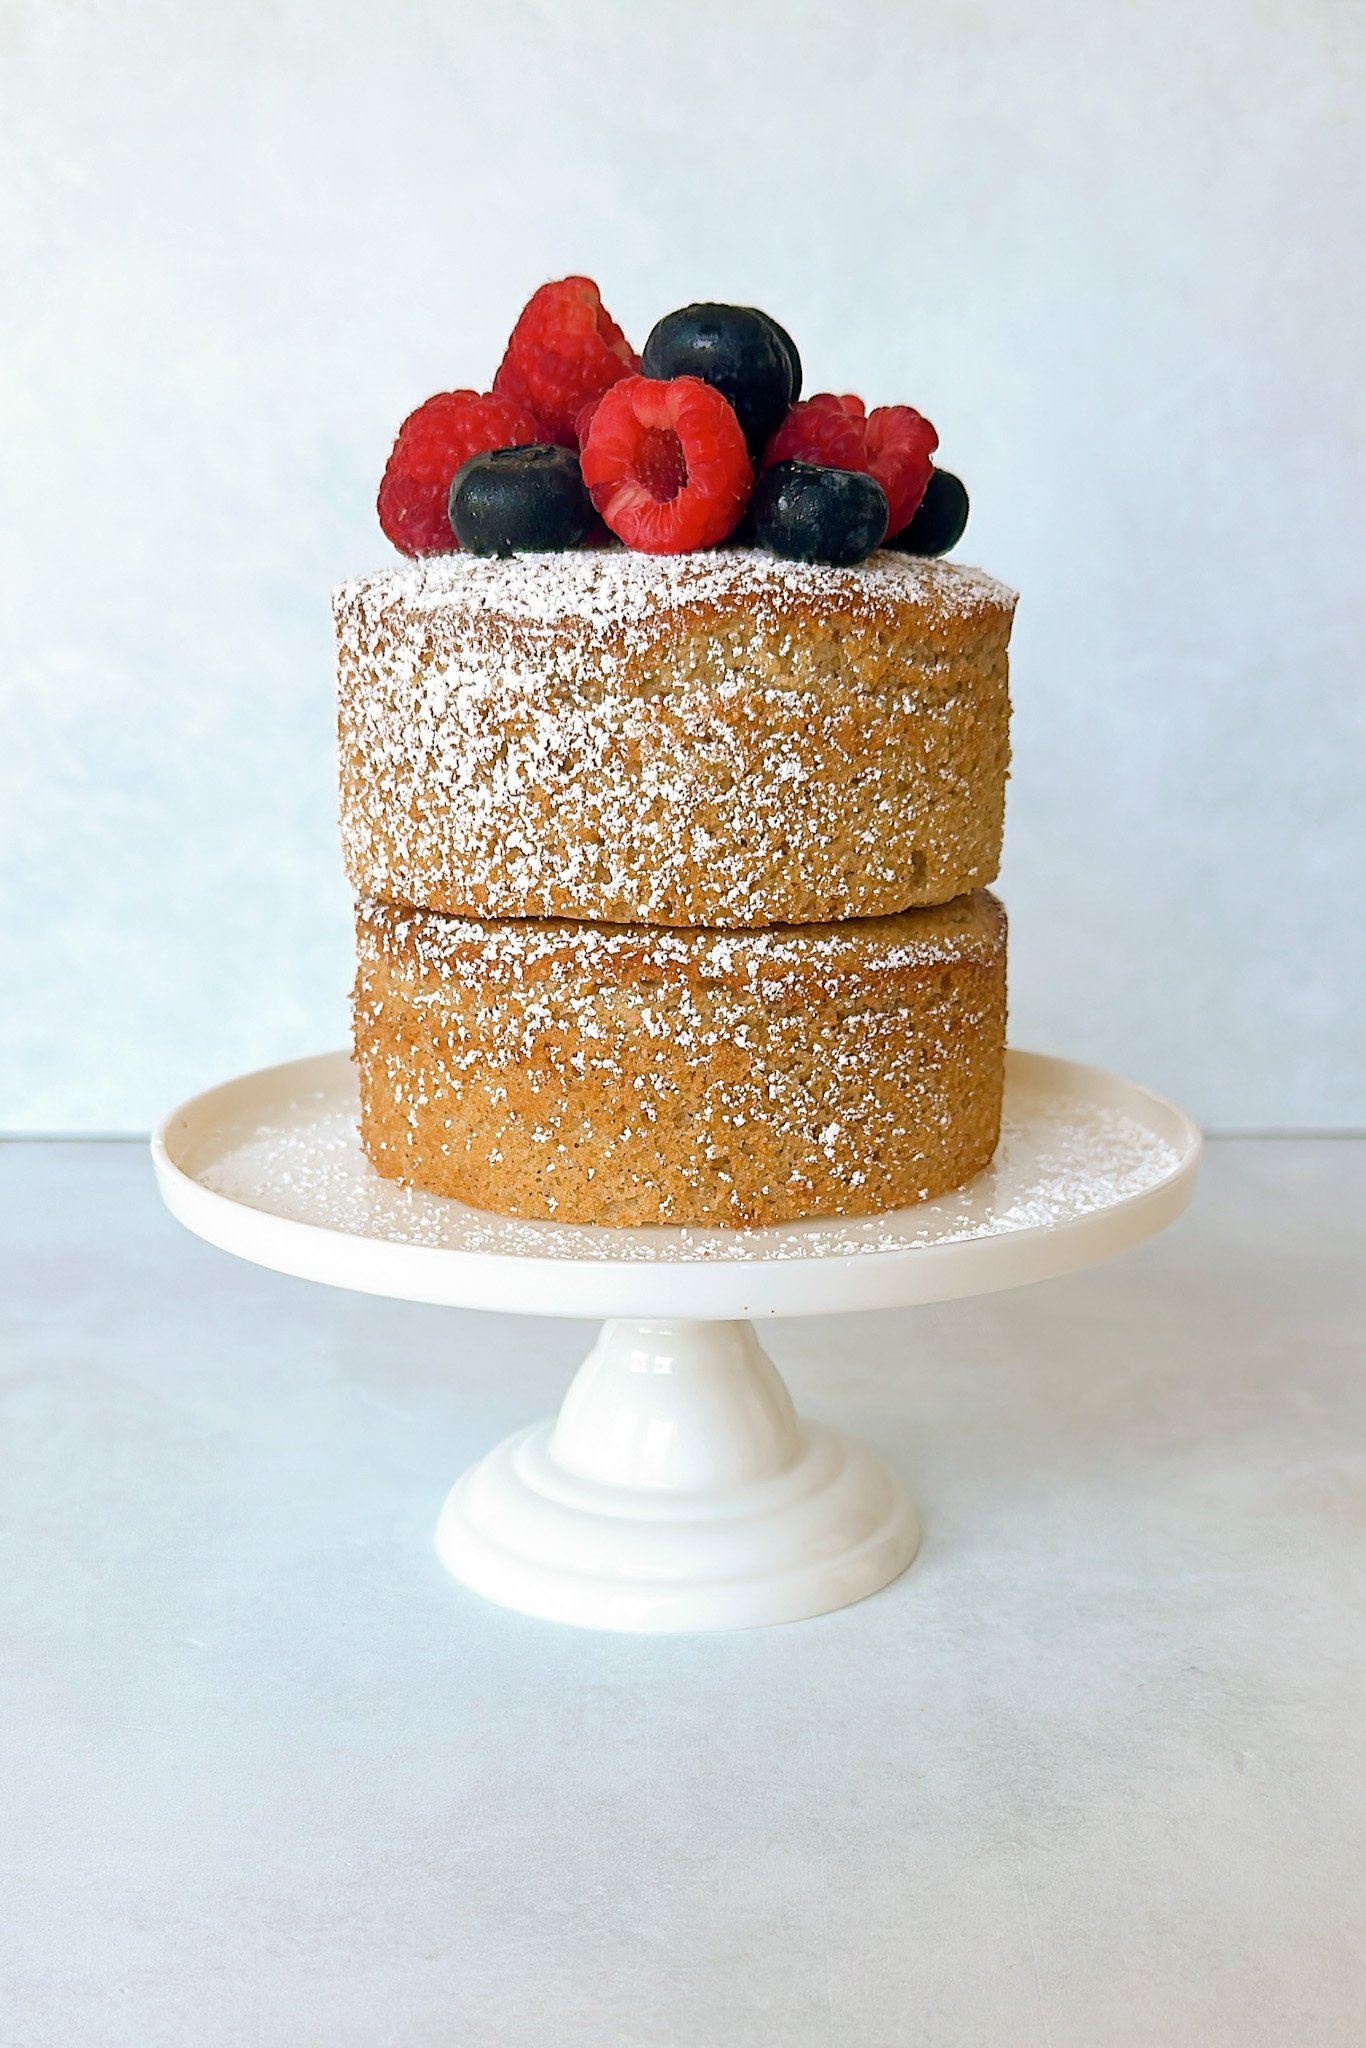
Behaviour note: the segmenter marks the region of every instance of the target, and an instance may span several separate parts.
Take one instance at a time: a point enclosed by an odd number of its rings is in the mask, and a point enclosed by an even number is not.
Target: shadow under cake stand
[[[173,1215],[205,1240],[261,1265],[326,1284],[418,1302],[531,1314],[608,1317],[556,1416],[506,1440],[458,1480],[439,1515],[436,1548],[453,1576],[488,1598],[533,1615],[586,1626],[646,1632],[733,1628],[795,1620],[853,1603],[886,1585],[908,1566],[920,1541],[914,1509],[898,1478],[869,1451],[832,1428],[800,1418],[750,1319],[897,1307],[981,1293],[1064,1274],[1134,1245],[1172,1222],[1190,1199],[1202,1144],[1196,1127],[1180,1109],[1134,1084],[1094,1068],[1022,1051],[1009,1054],[1002,1142],[992,1166],[960,1192],[891,1214],[750,1230],[592,1227],[510,1220],[380,1178],[359,1148],[355,1078],[347,1054],[334,1052],[249,1074],[195,1097],[168,1115],[152,1141],[159,1188]]]

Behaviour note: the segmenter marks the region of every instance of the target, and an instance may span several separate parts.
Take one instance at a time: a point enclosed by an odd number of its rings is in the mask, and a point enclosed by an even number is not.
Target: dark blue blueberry
[[[788,362],[790,374],[790,390],[789,405],[796,404],[800,397],[803,380],[803,370],[799,354],[791,335],[771,316],[759,311],[759,317],[767,322]]]
[[[561,446],[530,444],[482,452],[462,464],[449,489],[449,518],[458,542],[471,552],[488,555],[568,550],[586,535],[594,516],[575,452]]]
[[[672,312],[657,323],[647,339],[641,361],[642,374],[663,381],[688,374],[716,387],[734,408],[752,455],[760,452],[791,404],[795,351],[768,316],[747,307],[700,302]]]
[[[965,530],[969,509],[969,500],[965,487],[955,474],[935,468],[932,472],[924,497],[909,523],[886,544],[891,548],[924,557],[940,556],[955,546]]]
[[[752,493],[738,523],[723,544],[728,547],[751,548],[758,544],[758,539],[754,506],[756,495]]]
[[[755,488],[750,508],[757,540],[784,558],[843,566],[860,562],[883,541],[888,518],[888,500],[879,483],[864,473],[786,460],[764,470]]]

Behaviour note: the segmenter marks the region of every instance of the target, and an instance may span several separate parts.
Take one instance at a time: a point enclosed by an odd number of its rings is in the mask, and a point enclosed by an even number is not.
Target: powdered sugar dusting
[[[1005,918],[996,899],[981,891],[952,903],[880,919],[750,933],[458,920],[366,902],[358,915],[354,1026],[369,1156],[395,1178],[520,1215],[632,1225],[714,1222],[735,1226],[770,1219],[880,1210],[960,1182],[987,1158],[995,1141],[1004,1047]]]
[[[354,1082],[346,1069],[337,1084],[299,1097],[262,1123],[229,1132],[193,1171],[215,1193],[272,1215],[344,1234],[456,1255],[479,1254],[558,1261],[624,1261],[673,1265],[883,1256],[1032,1229],[1054,1228],[1144,1195],[1172,1176],[1184,1157],[1155,1127],[1081,1089],[1067,1092],[1031,1079],[1027,1068],[1008,1079],[1001,1145],[992,1166],[962,1190],[917,1207],[863,1219],[838,1219],[752,1230],[663,1228],[615,1229],[510,1220],[385,1180],[366,1162],[358,1137]]]
[[[658,556],[606,548],[503,558],[480,557],[464,553],[426,558],[350,582],[336,593],[339,607],[353,602],[374,612],[396,602],[421,610],[442,610],[455,601],[469,614],[539,626],[581,626],[592,636],[640,641],[665,636],[680,612],[733,606],[739,597],[751,613],[778,615],[797,605],[819,606],[826,615],[895,620],[910,603],[935,616],[967,618],[1014,603],[1014,593],[979,568],[882,550],[849,569],[786,561],[759,550],[719,549],[701,553]]]
[[[378,932],[423,968],[482,987],[493,977],[520,983],[548,969],[571,981],[588,976],[594,988],[617,970],[658,974],[678,969],[697,981],[745,984],[797,975],[810,979],[885,974],[920,967],[948,967],[967,959],[987,962],[1000,948],[1000,909],[995,898],[980,892],[899,915],[837,923],[713,931],[540,919],[486,921],[411,911],[362,897],[357,905],[358,924],[367,937]]]
[[[881,914],[949,898],[992,881],[999,858],[1008,750],[1007,645],[1014,595],[978,570],[886,553],[852,570],[786,562],[749,550],[664,558],[603,550],[499,560],[460,555],[419,562],[349,584],[336,593],[342,837],[348,873],[359,893],[471,916],[568,916],[661,924],[739,927]]]

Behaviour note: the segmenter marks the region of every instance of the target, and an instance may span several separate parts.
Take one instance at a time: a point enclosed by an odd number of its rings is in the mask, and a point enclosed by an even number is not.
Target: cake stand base
[[[558,1417],[507,1439],[459,1480],[445,1503],[437,1528],[437,1553],[455,1578],[490,1600],[540,1617],[590,1627],[656,1633],[737,1628],[801,1619],[847,1605],[884,1587],[910,1563],[920,1540],[914,1510],[894,1476],[869,1453],[834,1430],[798,1418],[784,1384],[747,1321],[610,1320],[572,1383]]]
[[[898,1212],[749,1229],[581,1226],[502,1217],[384,1179],[372,1170],[358,1141],[356,1073],[345,1052],[323,1055],[230,1080],[171,1111],[152,1140],[159,1185],[171,1211],[207,1241],[279,1271],[372,1294],[463,1308],[610,1318],[555,1420],[505,1442],[459,1481],[439,1518],[438,1553],[457,1579],[505,1606],[572,1623],[646,1633],[735,1628],[807,1617],[862,1599],[897,1577],[917,1549],[916,1519],[896,1480],[867,1452],[825,1427],[801,1421],[747,1319],[908,1307],[1056,1277],[1142,1242],[1182,1212],[1196,1179],[1201,1136],[1181,1110],[1120,1077],[1056,1058],[1008,1052],[1001,1145],[990,1167],[962,1189]]]

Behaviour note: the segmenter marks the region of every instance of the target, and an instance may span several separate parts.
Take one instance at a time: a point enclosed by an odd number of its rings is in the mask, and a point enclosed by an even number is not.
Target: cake
[[[1005,913],[987,889],[999,866],[1008,753],[1007,648],[1015,595],[980,571],[940,559],[967,517],[963,486],[931,462],[938,436],[914,409],[823,395],[801,401],[799,357],[782,328],[749,307],[689,307],[659,323],[637,360],[588,280],[566,279],[532,297],[489,394],[443,392],[404,421],[379,490],[380,523],[409,561],[342,586],[335,596],[342,842],[358,913],[353,1019],[364,1151],[381,1175],[512,1216],[593,1224],[761,1225],[893,1209],[958,1187],[988,1164],[999,1136],[1005,1045]]]
[[[981,890],[936,907],[842,922],[723,931],[561,920],[474,920],[365,900],[358,906],[355,1026],[365,1151],[383,1174],[512,1215],[622,1225],[687,1222],[744,1225],[898,1208],[960,1184],[988,1164],[997,1141],[1005,1017],[1005,918],[996,898]]]
[[[886,552],[843,570],[737,549],[677,557],[597,550],[496,560],[458,553],[349,583],[336,596],[342,837],[349,879],[358,894],[465,916],[546,917],[739,928],[881,915],[945,901],[992,881],[999,868],[1008,749],[1006,654],[1014,595],[973,569]]]

